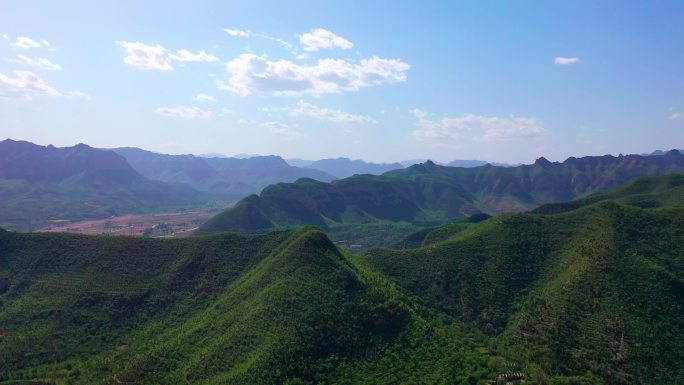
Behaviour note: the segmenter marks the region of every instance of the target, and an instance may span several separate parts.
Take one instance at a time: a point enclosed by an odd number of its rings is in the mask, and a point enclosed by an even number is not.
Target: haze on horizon
[[[81,142],[97,147],[135,146],[163,153],[277,154],[287,158],[319,159],[343,156],[373,161],[483,159],[496,162],[529,163],[540,156],[559,161],[571,156],[648,152],[684,147],[684,52],[682,48],[684,4],[674,1],[647,3],[635,1],[521,2],[436,2],[398,5],[384,0],[360,6],[352,2],[289,2],[150,1],[56,2],[30,1],[3,2],[0,8],[0,139],[28,140],[44,145],[68,146]]]

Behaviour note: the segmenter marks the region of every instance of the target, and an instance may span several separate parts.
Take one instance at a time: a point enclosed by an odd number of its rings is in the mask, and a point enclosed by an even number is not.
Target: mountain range
[[[102,218],[118,214],[174,209],[205,204],[211,200],[206,194],[184,185],[149,180],[134,170],[123,157],[113,152],[96,149],[83,144],[65,148],[45,147],[22,141],[8,140],[0,141],[0,223],[11,224],[16,228],[29,229],[48,220]]]
[[[290,182],[302,178],[311,178],[323,181],[333,181],[335,177],[319,170],[290,166],[279,156],[260,156],[245,158],[215,157],[200,157],[192,155],[166,155],[131,147],[111,149],[115,152],[123,156],[135,170],[147,178],[167,182],[185,183],[196,189],[213,193],[223,199],[237,199],[252,193],[258,192],[269,184],[280,182]]]
[[[378,175],[388,171],[405,168],[399,163],[378,163],[366,162],[362,160],[354,160],[347,158],[342,157],[338,158],[323,159],[315,161],[309,161],[298,159],[288,159],[287,162],[294,165],[299,165],[303,167],[319,170],[328,174],[333,175],[337,178],[343,178],[358,174],[373,174]]]
[[[468,168],[439,166],[430,161],[403,169],[391,171],[379,176],[359,175],[326,183],[304,178],[293,183],[279,183],[265,188],[260,195],[249,196],[201,226],[199,233],[223,231],[253,231],[308,224],[330,229],[339,224],[357,223],[362,224],[380,221],[405,222],[420,226],[426,226],[443,223],[478,213],[492,214],[530,210],[542,204],[570,200],[595,192],[612,188],[639,176],[660,175],[671,172],[684,172],[684,155],[675,150],[660,156],[594,156],[578,158],[571,157],[563,162],[552,162],[540,157],[534,164],[514,167],[498,167],[490,165]]]
[[[419,245],[401,249],[379,248],[352,254],[338,249],[318,228],[310,227],[275,231],[264,235],[221,234],[180,239],[154,239],[0,231],[0,374],[2,383],[125,384],[376,384],[496,384],[523,378],[527,384],[653,385],[680,383],[684,378],[684,202],[681,174],[638,179],[614,190],[586,197],[583,203],[541,213],[512,213],[452,223],[421,232]]]

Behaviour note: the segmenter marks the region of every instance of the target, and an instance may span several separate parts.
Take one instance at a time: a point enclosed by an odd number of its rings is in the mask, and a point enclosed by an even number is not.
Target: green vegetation
[[[0,383],[109,384],[495,384],[500,373],[523,372],[527,384],[669,384],[684,381],[684,207],[674,203],[648,209],[606,200],[556,215],[506,214],[486,219],[481,215],[440,227],[422,230],[405,239],[420,245],[403,249],[372,248],[356,254],[341,253],[319,229],[310,227],[253,235],[222,234],[182,239],[156,239],[55,234],[23,234],[0,231],[0,366]],[[674,175],[642,180],[607,193],[622,200],[645,193],[660,202],[680,202],[682,191]]]
[[[179,240],[160,240],[120,237],[96,237],[65,235],[0,233],[0,277],[8,283],[1,293],[0,329],[0,377],[1,381],[46,380],[62,383],[199,383],[256,384],[281,383],[286,380],[312,381],[329,372],[339,363],[364,361],[369,354],[378,354],[395,341],[410,322],[409,310],[398,299],[377,287],[353,267],[322,233],[314,227],[250,237],[226,235]]]
[[[684,155],[674,150],[664,155],[656,156],[640,156],[636,155],[571,158],[562,163],[552,163],[542,158],[533,164],[514,167],[497,167],[489,165],[471,168],[447,167],[428,162],[399,170],[390,171],[382,175],[359,175],[327,183],[302,178],[294,183],[281,183],[269,186],[258,195],[252,195],[201,226],[198,233],[205,234],[223,231],[252,232],[307,225],[316,225],[333,234],[340,226],[357,229],[355,233],[369,233],[383,228],[383,223],[390,222],[413,225],[415,229],[441,225],[479,213],[496,214],[527,211],[546,203],[566,201],[618,186],[640,176],[655,176],[673,172],[684,172]],[[392,232],[381,232],[370,238],[388,237],[383,246],[393,245],[397,238]]]
[[[632,206],[647,208],[676,207],[684,207],[684,175],[680,174],[669,174],[661,177],[640,177],[635,179],[631,182],[609,191],[596,193],[581,199],[569,202],[555,203],[543,205],[532,211],[533,213],[544,214],[552,214],[569,211],[599,202],[609,200]]]
[[[528,375],[527,383],[554,384],[595,384],[674,383],[684,380],[682,353],[684,346],[684,246],[684,211],[681,207],[645,210],[606,201],[567,213],[542,217],[526,214],[507,214],[455,231],[453,224],[421,235],[427,240],[435,232],[450,232],[455,235],[423,247],[405,250],[375,249],[356,257],[360,263],[387,276],[423,304],[445,319],[452,319],[480,341],[498,361],[512,362]]]

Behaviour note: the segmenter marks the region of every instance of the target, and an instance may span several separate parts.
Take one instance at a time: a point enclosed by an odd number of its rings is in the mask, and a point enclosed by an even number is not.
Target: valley
[[[115,235],[163,237],[184,237],[189,236],[203,223],[227,207],[222,205],[212,209],[195,209],[166,213],[134,214],[127,214],[101,219],[86,220],[73,222],[66,220],[50,220],[49,225],[35,230],[35,232],[58,232],[93,235]]]

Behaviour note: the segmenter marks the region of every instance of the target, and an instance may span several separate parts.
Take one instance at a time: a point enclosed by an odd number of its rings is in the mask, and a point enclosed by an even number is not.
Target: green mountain
[[[51,219],[63,219],[76,220],[92,218],[105,218],[115,214],[152,211],[200,205],[211,201],[208,195],[186,186],[149,180],[133,170],[124,158],[110,151],[95,149],[83,144],[64,148],[46,147],[27,142],[7,140],[0,142],[0,224],[20,229],[30,229]]]
[[[661,202],[673,202],[654,209],[645,209],[605,200],[568,212],[554,215],[506,214],[478,223],[456,223],[414,235],[412,241],[422,237],[422,247],[403,250],[373,249],[355,257],[367,268],[389,277],[410,295],[448,319],[454,318],[493,355],[490,364],[507,362],[527,373],[527,382],[546,384],[593,384],[678,383],[684,380],[683,350],[684,346],[684,256],[684,207],[679,203],[684,196],[684,189],[667,187],[676,178],[681,187],[681,177],[670,176],[643,179],[610,193],[623,199],[639,196],[643,191],[633,187],[640,185],[660,186],[664,192],[650,195]]]
[[[570,158],[561,163],[552,163],[541,157],[534,164],[515,167],[497,167],[489,165],[471,168],[447,167],[428,162],[403,169],[391,171],[379,176],[359,175],[327,183],[306,179],[287,184],[283,183],[272,185],[264,189],[259,196],[251,196],[205,223],[199,230],[200,234],[221,231],[250,231],[311,224],[333,231],[346,225],[404,223],[416,226],[433,226],[479,213],[495,214],[530,210],[545,203],[571,200],[595,192],[612,188],[639,176],[661,175],[670,172],[684,172],[684,155],[674,150],[662,156],[641,156],[637,155]]]
[[[325,181],[332,181],[336,177],[318,170],[291,166],[278,156],[257,156],[246,158],[216,157],[199,157],[192,155],[166,155],[131,147],[124,147],[111,150],[124,157],[136,171],[148,178],[161,181],[187,184],[196,189],[212,193],[222,199],[238,199],[250,194],[261,191],[267,185],[280,182],[291,182],[304,177]]]
[[[0,363],[0,383],[26,380],[65,383],[103,384],[116,383],[176,384],[180,383],[269,384],[298,379],[310,381],[330,373],[336,365],[359,362],[393,344],[410,321],[407,309],[355,269],[321,231],[311,228],[251,237],[232,235],[164,240],[118,237],[93,237],[72,235],[0,233]]]
[[[631,182],[609,191],[592,194],[584,198],[569,202],[553,203],[543,205],[533,210],[532,213],[545,214],[552,214],[569,211],[599,202],[608,200],[617,202],[628,205],[645,208],[676,207],[684,207],[684,175],[680,174],[670,174],[660,177],[644,177],[636,178]]]
[[[226,234],[180,239],[159,239],[0,232],[0,374],[0,383],[73,384],[478,384],[506,383],[499,374],[523,372],[527,384],[675,384],[684,380],[684,208],[676,204],[644,209],[606,200],[554,215],[506,214],[487,219],[483,216],[427,231],[423,247],[404,249],[370,249],[358,254],[342,254],[319,229],[308,227],[249,236]],[[654,196],[683,193],[666,189]],[[670,177],[666,175],[650,183],[657,186]]]

